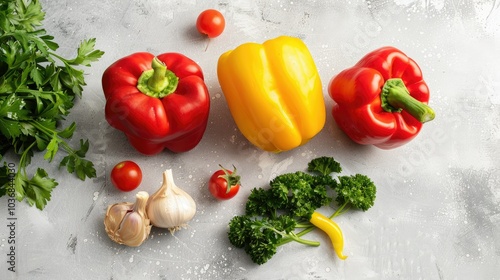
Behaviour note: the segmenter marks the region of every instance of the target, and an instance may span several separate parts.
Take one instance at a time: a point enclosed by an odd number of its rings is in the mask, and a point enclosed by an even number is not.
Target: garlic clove
[[[134,203],[128,202],[121,202],[123,203],[118,203],[108,206],[104,222],[106,231],[109,233],[114,234],[115,231],[120,228],[120,226],[126,214],[133,210]]]
[[[172,234],[176,231],[183,227],[186,227],[188,222],[193,218],[196,212],[196,204],[192,197],[186,192],[177,186],[174,181],[171,168],[163,172],[163,183],[160,187],[149,199],[146,211],[151,222],[154,226],[162,228],[167,228]]]
[[[104,221],[105,228],[106,232],[110,238],[117,243],[133,247],[141,245],[147,238],[150,232],[152,226],[146,214],[146,206],[150,195],[146,192],[142,191],[136,194],[136,203],[125,202],[113,204],[108,207]]]

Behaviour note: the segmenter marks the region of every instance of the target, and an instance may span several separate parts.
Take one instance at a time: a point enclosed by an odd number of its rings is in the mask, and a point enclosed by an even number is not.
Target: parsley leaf
[[[61,149],[68,154],[60,162],[59,167],[65,167],[69,173],[73,173],[81,180],[97,176],[93,163],[85,158],[89,145],[88,140],[81,139],[78,149],[73,148],[66,140],[72,137],[76,129],[76,122],[61,128],[61,123],[70,112],[74,105],[75,98],[81,97],[85,85],[84,72],[79,66],[88,67],[103,55],[102,51],[95,49],[95,38],[83,40],[78,47],[76,57],[69,59],[54,53],[59,47],[54,38],[41,27],[45,16],[39,0],[13,0],[9,1],[0,1],[0,161],[8,151],[12,151],[20,156],[15,176],[10,176],[11,168],[0,167],[0,197],[14,189],[16,198],[20,201],[24,200],[40,209],[44,208],[51,196],[51,192],[58,184],[54,179],[50,178],[46,171],[39,167],[31,179],[26,172],[26,168],[30,163],[35,152],[44,152],[44,159],[51,163]]]
[[[42,210],[49,200],[50,201],[52,189],[59,184],[53,179],[49,178],[47,172],[39,167],[34,176],[30,179],[29,179],[23,175],[19,175],[19,182],[23,189],[24,197],[30,205],[35,205],[38,209]]]

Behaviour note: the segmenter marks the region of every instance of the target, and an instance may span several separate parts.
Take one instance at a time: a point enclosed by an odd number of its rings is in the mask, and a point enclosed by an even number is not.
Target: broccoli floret
[[[374,183],[366,176],[361,174],[357,174],[352,176],[339,176],[339,184],[334,188],[337,193],[336,202],[338,202],[341,207],[348,206],[352,206],[365,211],[372,207],[374,203],[376,196],[376,187]]]

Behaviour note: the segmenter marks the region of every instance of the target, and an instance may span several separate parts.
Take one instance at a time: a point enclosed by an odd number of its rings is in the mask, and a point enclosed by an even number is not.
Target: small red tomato
[[[123,161],[114,166],[111,172],[111,181],[114,186],[119,190],[127,192],[136,189],[140,184],[142,180],[142,172],[139,166],[135,162],[131,161]]]
[[[220,200],[226,200],[231,198],[235,196],[238,192],[240,188],[240,176],[236,174],[236,169],[233,165],[234,170],[232,171],[226,169],[221,166],[220,165],[221,169],[214,172],[212,176],[210,177],[208,186],[209,190],[213,197]]]
[[[225,20],[223,15],[218,11],[213,9],[209,9],[202,12],[197,18],[196,27],[199,32],[206,35],[210,38],[218,37],[223,31],[225,27]]]

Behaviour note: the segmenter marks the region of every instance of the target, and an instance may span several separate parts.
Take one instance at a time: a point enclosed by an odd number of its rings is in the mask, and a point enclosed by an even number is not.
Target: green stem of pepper
[[[400,112],[403,110],[407,112],[418,120],[419,122],[424,123],[433,120],[435,116],[435,114],[432,108],[416,99],[411,96],[403,81],[399,78],[393,78],[387,80],[384,85],[382,89],[381,100],[381,105],[384,110],[388,112]]]
[[[172,71],[168,70],[165,64],[155,57],[152,62],[152,69],[143,72],[139,78],[138,82],[137,87],[141,92],[149,96],[157,98],[162,98],[172,93],[176,90],[178,83],[178,78]]]

